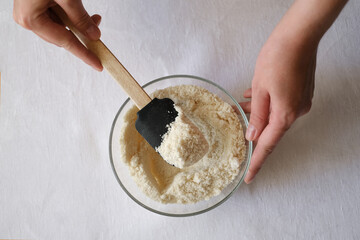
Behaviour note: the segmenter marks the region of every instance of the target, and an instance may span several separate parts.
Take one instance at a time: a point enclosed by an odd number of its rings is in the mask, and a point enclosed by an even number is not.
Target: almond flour
[[[183,110],[186,115],[199,129],[203,134],[208,144],[208,150],[204,157],[192,165],[181,169],[173,166],[164,161],[160,155],[151,147],[135,129],[136,114],[138,110],[134,105],[125,115],[120,142],[123,161],[128,165],[130,173],[138,186],[145,194],[154,200],[164,203],[195,203],[202,200],[207,200],[212,197],[218,195],[228,184],[232,182],[239,172],[241,162],[244,160],[246,148],[241,124],[236,114],[230,105],[221,100],[219,97],[200,87],[191,85],[181,85],[155,91],[151,97],[164,98],[170,98]]]
[[[161,154],[164,160],[170,164],[178,168],[182,168],[191,166],[203,157],[207,153],[209,149],[209,145],[205,138],[203,134],[195,124],[185,115],[183,111],[180,107],[175,105],[174,107],[178,114],[178,115],[175,119],[175,121],[168,125],[168,132],[163,136],[161,144],[158,148],[154,149]]]

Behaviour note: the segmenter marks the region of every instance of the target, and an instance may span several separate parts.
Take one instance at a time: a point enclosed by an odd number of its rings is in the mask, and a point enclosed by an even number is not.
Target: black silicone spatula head
[[[167,98],[162,99],[154,98],[151,102],[141,109],[137,114],[137,119],[135,125],[137,130],[144,138],[154,149],[158,148],[161,144],[163,135],[167,133],[169,125],[173,122],[178,115],[178,113],[174,107],[174,103],[171,99]]]

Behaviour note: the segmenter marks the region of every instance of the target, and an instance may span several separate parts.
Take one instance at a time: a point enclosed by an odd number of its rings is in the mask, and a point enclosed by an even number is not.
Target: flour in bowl
[[[158,148],[154,149],[159,152],[165,161],[174,166],[181,169],[192,165],[201,159],[207,153],[209,149],[209,145],[205,138],[203,134],[195,124],[188,118],[180,107],[175,105],[174,107],[178,114],[174,121],[168,127],[168,132],[163,136],[161,144]]]
[[[138,186],[145,194],[154,200],[164,203],[195,203],[202,200],[206,200],[219,194],[227,185],[233,181],[238,174],[240,169],[240,165],[245,158],[246,147],[241,124],[235,112],[231,106],[223,101],[217,96],[205,89],[197,86],[189,85],[181,85],[155,91],[151,97],[164,98],[170,98],[182,109],[188,119],[195,123],[198,128],[202,133],[208,144],[208,150],[204,156],[197,162],[189,166],[185,166],[181,169],[173,166],[164,161],[160,155],[145,141],[135,128],[136,114],[138,110],[134,105],[126,114],[124,118],[124,123],[120,140],[122,158],[128,166],[131,175]]]

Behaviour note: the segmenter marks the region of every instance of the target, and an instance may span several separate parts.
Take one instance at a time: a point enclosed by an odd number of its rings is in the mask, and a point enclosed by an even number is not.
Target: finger
[[[239,102],[239,104],[244,111],[246,113],[250,113],[251,111],[251,101],[246,101],[248,102]]]
[[[58,16],[54,12],[50,10],[50,11],[45,12],[45,14],[47,14],[53,21],[54,22],[60,25],[64,26],[64,24]]]
[[[249,125],[246,134],[246,139],[250,141],[256,140],[260,135],[263,130],[268,123],[269,116],[270,98],[269,94],[266,91],[262,90],[258,90],[256,91],[252,91],[251,111]]]
[[[240,113],[240,112],[237,106],[233,105],[231,105],[232,109],[236,112],[235,113],[239,115]]]
[[[245,178],[245,183],[251,183],[255,176],[259,171],[265,160],[275,147],[284,134],[286,130],[286,128],[279,127],[279,124],[272,122],[270,122],[266,127],[259,138],[251,159],[251,161],[248,172]]]
[[[52,11],[48,11],[47,13],[52,20],[57,23],[61,25],[64,25],[60,18]],[[94,14],[91,18],[94,22],[97,25],[95,26],[99,26],[101,22],[101,16],[97,14]]]
[[[311,74],[309,78],[311,79],[310,90],[310,99],[312,99],[314,94],[315,80],[316,63],[317,59],[317,48],[314,54],[314,56],[311,63],[312,67],[311,68]]]
[[[246,98],[251,98],[252,96],[252,88],[248,88],[250,89],[245,90],[243,96]]]
[[[57,2],[65,12],[70,20],[79,31],[81,32],[87,37],[92,40],[98,40],[100,37],[101,33],[99,29],[93,20],[86,11],[81,1],[77,0],[57,0]]]
[[[99,59],[90,51],[84,46],[80,42],[73,34],[64,27],[52,21],[52,20],[47,14],[42,14],[34,21],[32,30],[39,36],[45,40],[56,45],[64,48],[69,51],[73,54],[81,59],[86,63],[91,66],[98,71],[102,71],[102,66]]]
[[[102,19],[100,15],[96,14],[92,15],[94,16],[91,16],[92,21],[93,20],[97,27],[98,26],[99,26],[101,22],[101,18]]]

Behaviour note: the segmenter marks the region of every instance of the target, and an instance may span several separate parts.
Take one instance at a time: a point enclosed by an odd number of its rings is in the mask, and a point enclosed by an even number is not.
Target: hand
[[[319,41],[335,20],[348,0],[295,0],[293,4],[277,26],[263,47],[258,57],[252,82],[252,88],[244,91],[244,97],[251,98],[251,102],[240,103],[245,111],[250,113],[250,122],[246,134],[247,139],[256,143],[248,172],[245,178],[245,183],[250,183],[258,172],[267,157],[273,150],[284,134],[297,118],[310,111],[314,88],[314,78],[317,48]]]
[[[250,183],[258,172],[265,160],[275,147],[284,134],[294,122],[299,117],[306,113],[310,110],[314,87],[314,77],[316,61],[316,56],[317,44],[314,46],[297,45],[296,40],[291,39],[287,39],[280,34],[275,33],[268,40],[261,51],[257,60],[255,71],[252,83],[252,87],[244,92],[244,98],[251,98],[251,102],[246,102],[240,103],[245,112],[250,112],[250,122],[246,134],[246,138],[250,141],[255,141],[256,145],[255,149],[253,153],[249,169],[245,179],[245,183]]]
[[[59,19],[49,8],[58,4],[66,13],[77,29],[90,39],[95,40],[99,39],[101,34],[98,26],[101,20],[100,15],[94,15],[90,17],[82,4],[81,0],[14,0],[14,4],[13,17],[16,22],[23,27],[32,31],[40,37],[45,40],[69,51],[100,72],[103,68],[98,58],[90,51],[68,30],[65,27]]]

